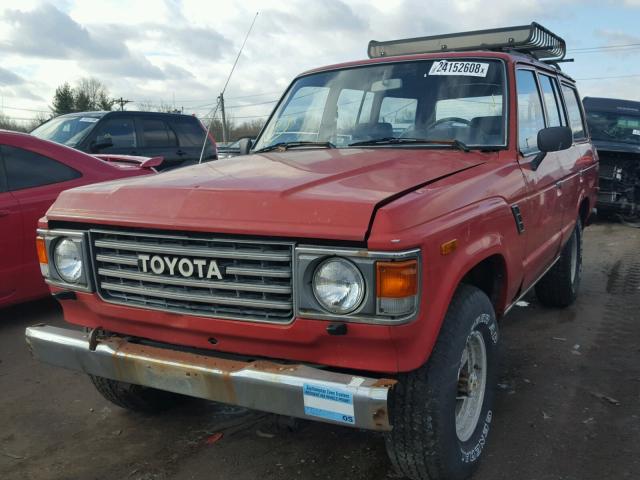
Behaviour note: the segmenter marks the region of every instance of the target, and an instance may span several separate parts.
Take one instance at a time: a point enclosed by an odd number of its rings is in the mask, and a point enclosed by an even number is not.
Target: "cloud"
[[[195,108],[213,103],[223,86],[255,12],[261,11],[226,92],[230,114],[240,119],[268,113],[279,95],[296,75],[311,68],[365,57],[368,40],[386,40],[528,23],[537,20],[564,35],[573,47],[607,44],[636,43],[622,37],[624,28],[634,37],[635,31],[623,22],[614,27],[600,22],[593,2],[583,6],[575,0],[491,0],[334,0],[313,1],[303,0],[215,0],[101,0],[98,8],[93,2],[34,0],[35,7],[25,0],[8,8],[0,6],[0,53],[3,57],[0,86],[18,96],[22,85],[25,94],[23,107],[46,108],[46,103],[27,103],[36,94],[50,101],[56,87],[67,80],[72,84],[80,77],[95,76],[108,85],[113,96],[156,103],[172,103],[175,94],[176,106],[204,114],[208,107]],[[577,63],[566,65],[565,70],[577,77],[595,77],[602,68],[614,69],[611,75],[636,72],[626,65],[618,67],[601,56],[603,65],[589,64],[590,55],[576,56]],[[593,24],[605,29],[597,36],[584,37],[584,28],[577,20],[579,13],[581,21],[593,15]],[[621,21],[635,13],[632,4],[640,5],[640,0],[623,0],[619,5]],[[581,84],[581,94],[597,87],[594,81]],[[7,84],[18,80],[10,74],[22,79],[23,83]]]
[[[43,4],[30,11],[6,10],[2,18],[13,27],[8,39],[0,44],[0,49],[14,55],[18,54],[28,57],[37,57],[49,59],[71,59],[85,61],[96,73],[107,72],[128,77],[158,79],[165,78],[162,70],[150,63],[148,59],[141,55],[133,54],[123,41],[105,31],[91,32],[66,14],[50,4]]]
[[[0,86],[6,86],[17,85],[25,83],[24,79],[18,75],[10,71],[0,67]]]
[[[80,56],[84,57],[97,56],[104,58],[119,58],[127,53],[127,48],[123,44],[108,38],[98,38],[90,34],[88,30],[76,22],[68,15],[49,4],[43,4],[31,11],[25,12],[18,10],[8,10],[3,14],[3,19],[9,22],[13,27],[9,40],[0,45],[2,49],[29,56],[64,59]]]

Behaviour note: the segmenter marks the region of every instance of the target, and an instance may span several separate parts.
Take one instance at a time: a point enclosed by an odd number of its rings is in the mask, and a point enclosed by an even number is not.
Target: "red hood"
[[[63,192],[47,214],[48,219],[148,228],[304,238],[319,238],[363,241],[373,213],[378,204],[425,184],[485,162],[490,154],[477,152],[464,153],[453,150],[436,150],[396,148],[372,149],[334,149],[294,150],[231,158],[154,175],[85,186]]]

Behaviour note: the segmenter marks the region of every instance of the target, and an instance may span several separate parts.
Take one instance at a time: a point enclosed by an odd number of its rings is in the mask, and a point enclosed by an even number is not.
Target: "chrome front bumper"
[[[367,378],[296,364],[280,364],[267,361],[244,362],[133,343],[119,337],[100,338],[94,349],[90,348],[89,334],[81,331],[49,326],[35,326],[26,328],[26,339],[35,357],[46,363],[128,383],[137,384],[186,395],[284,415],[373,430],[386,431],[391,430],[387,406],[387,395],[396,380]]]

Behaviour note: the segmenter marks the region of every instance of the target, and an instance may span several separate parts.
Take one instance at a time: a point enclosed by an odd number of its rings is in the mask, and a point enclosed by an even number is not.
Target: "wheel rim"
[[[571,283],[573,286],[577,274],[578,260],[578,244],[575,232],[571,242]]]
[[[456,432],[459,440],[464,443],[472,436],[476,429],[482,408],[485,394],[487,370],[487,356],[485,343],[482,334],[474,330],[469,336],[462,354],[458,377],[458,390],[456,400]]]

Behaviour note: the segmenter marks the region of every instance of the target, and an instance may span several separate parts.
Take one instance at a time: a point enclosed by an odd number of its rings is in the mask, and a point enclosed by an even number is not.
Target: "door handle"
[[[555,184],[558,189],[562,189],[563,188],[562,186],[562,182],[556,182],[556,184]]]
[[[188,153],[186,152],[185,152],[180,149],[178,150],[177,150],[176,154],[180,156],[185,155]]]

